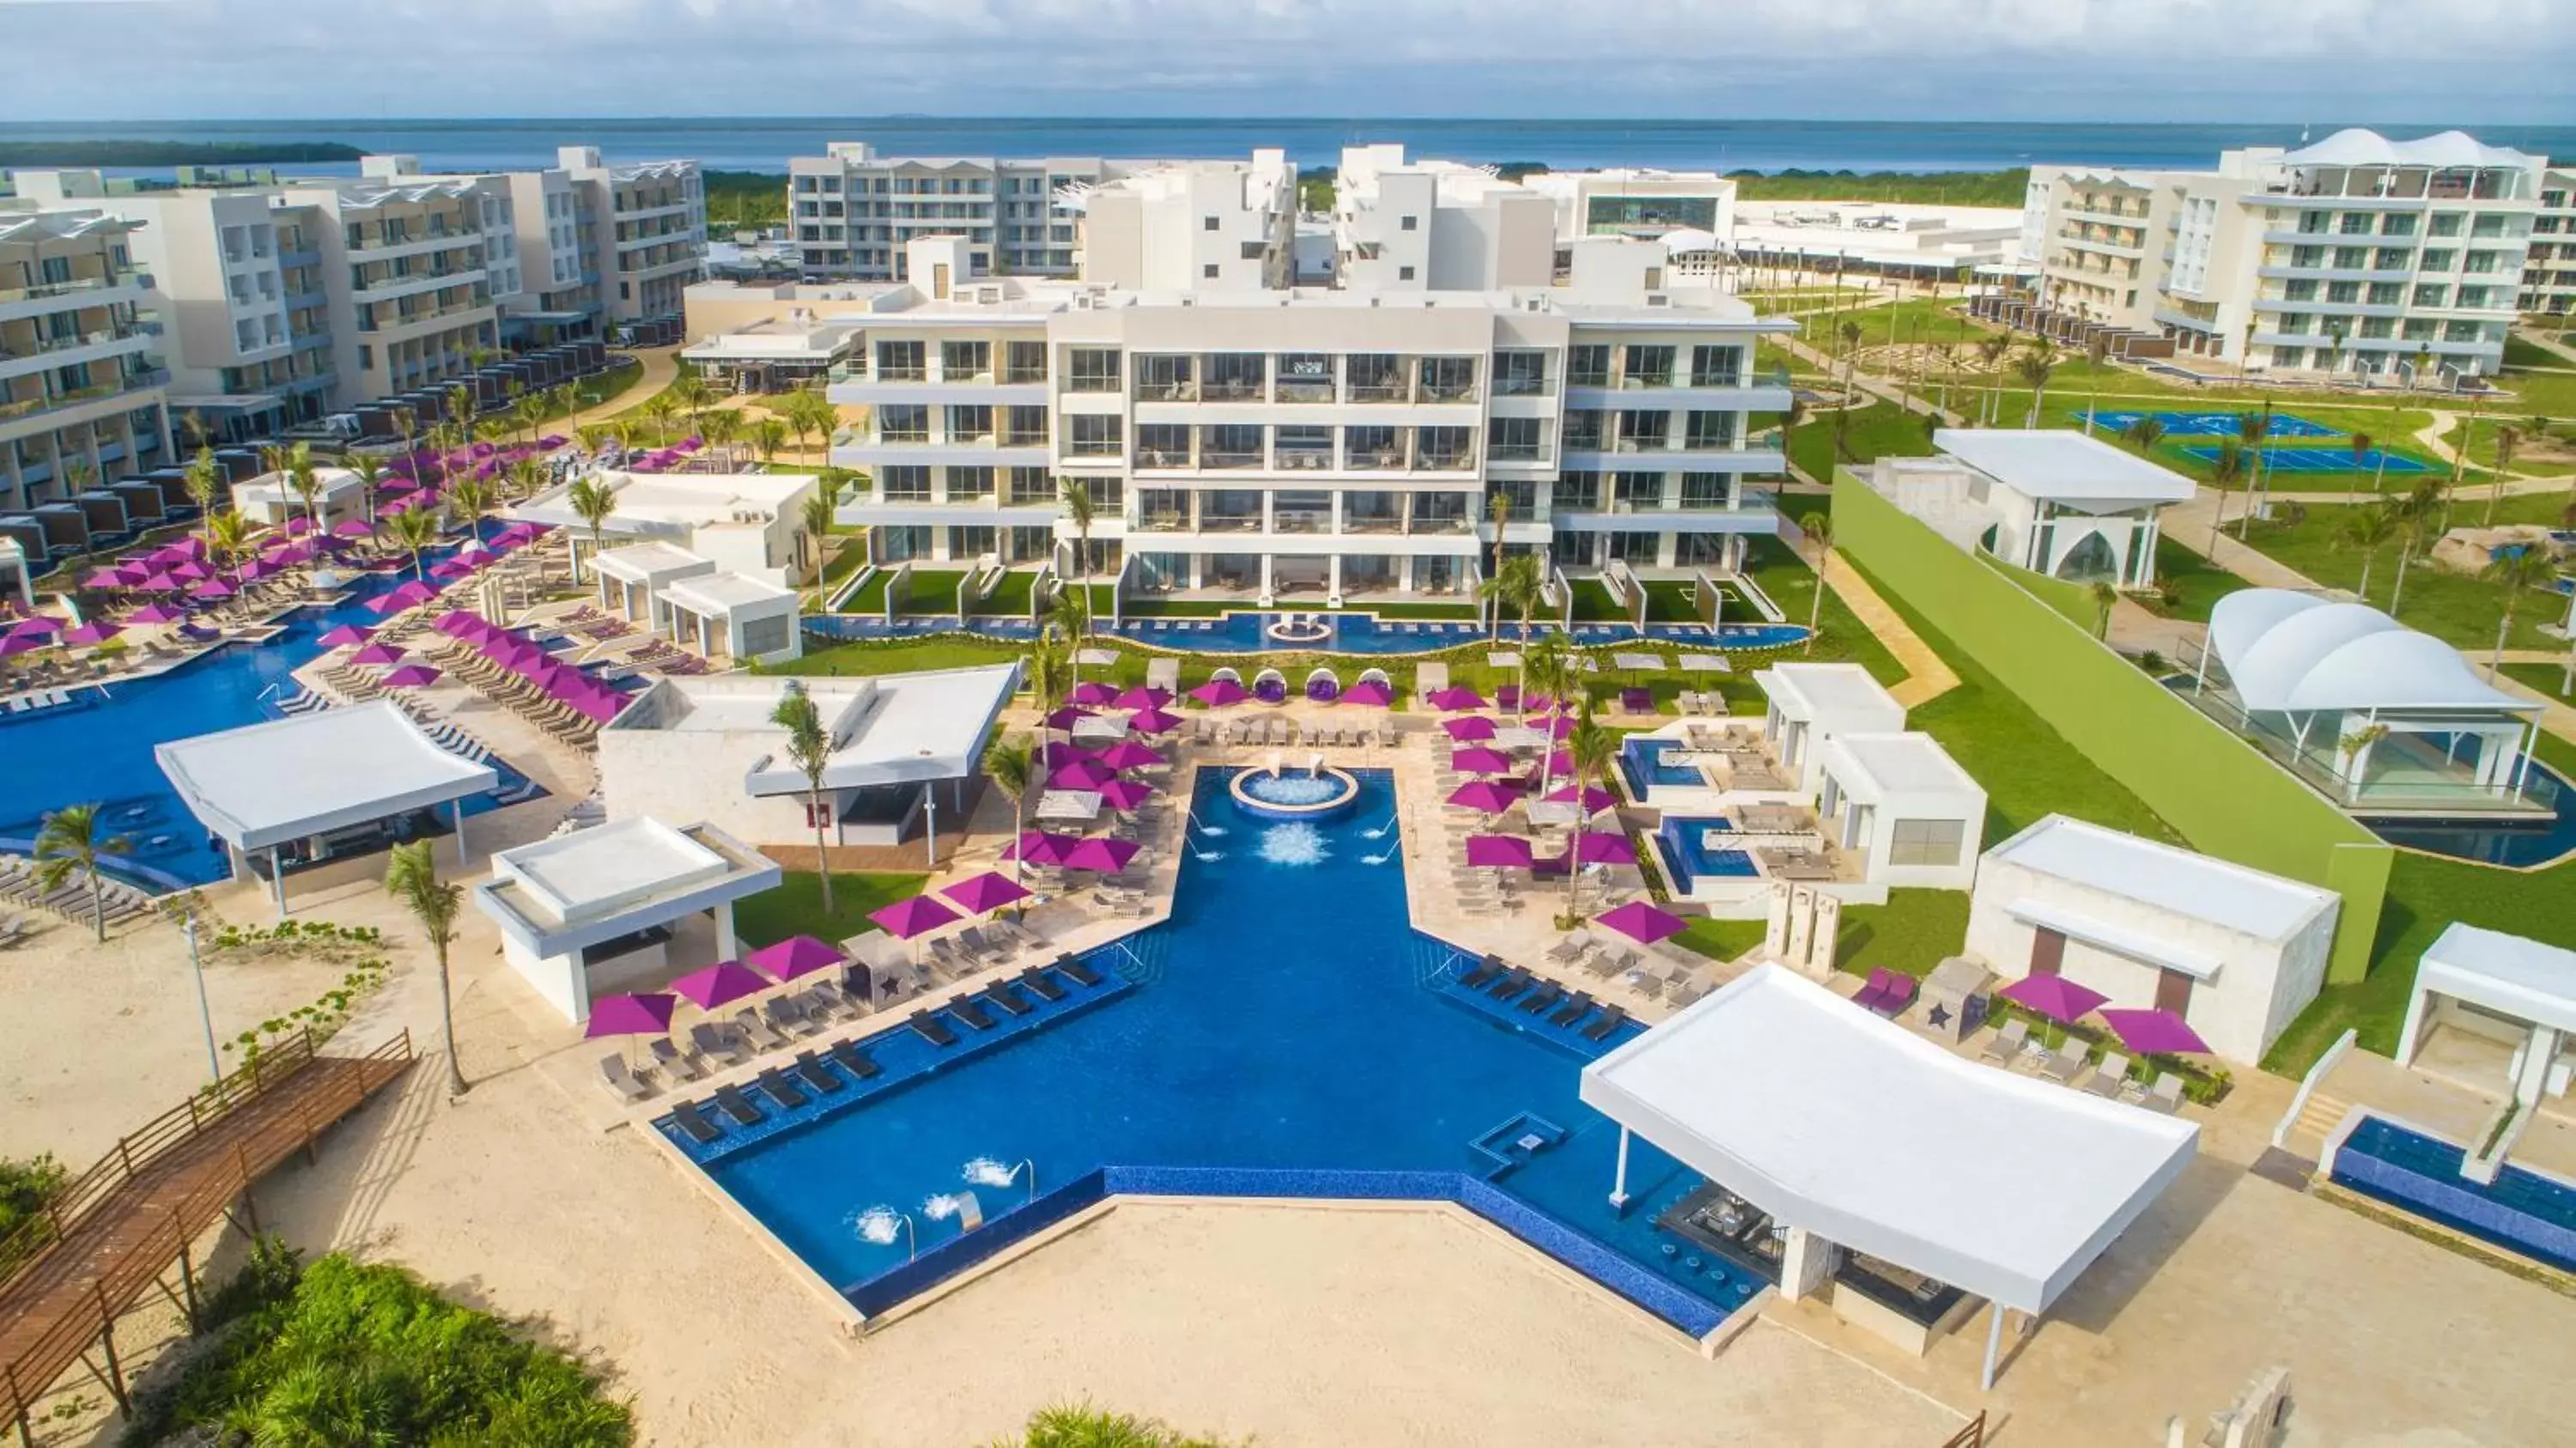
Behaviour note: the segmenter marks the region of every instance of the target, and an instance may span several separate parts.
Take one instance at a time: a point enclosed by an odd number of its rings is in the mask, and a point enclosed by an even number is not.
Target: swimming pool
[[[1268,626],[1285,616],[1280,612],[1234,611],[1212,618],[1149,617],[1126,620],[1114,626],[1104,620],[1095,622],[1095,631],[1152,647],[1209,654],[1310,653],[1381,655],[1432,653],[1488,640],[1488,631],[1475,623],[1386,619],[1367,612],[1302,613],[1301,617],[1325,620],[1331,631],[1324,641],[1309,645],[1285,645],[1267,635]],[[907,618],[890,623],[881,618],[834,613],[804,619],[806,631],[837,640],[881,640],[966,632],[1002,639],[1025,640],[1034,637],[1035,627],[1025,619],[973,618],[963,627],[952,617]],[[1804,626],[1723,622],[1713,631],[1705,624],[1654,623],[1643,636],[1651,642],[1742,650],[1781,649],[1805,640]],[[1641,635],[1626,624],[1581,623],[1572,632],[1576,643],[1589,646],[1636,641]]]
[[[1667,756],[1682,745],[1675,739],[1632,736],[1622,741],[1619,767],[1633,799],[1640,803],[1648,803],[1653,785],[1706,788],[1707,780],[1697,766],[1668,760]]]
[[[1701,1332],[1759,1290],[1750,1273],[1694,1254],[1652,1223],[1698,1179],[1641,1140],[1632,1145],[1629,1207],[1609,1207],[1618,1129],[1576,1099],[1580,1066],[1635,1031],[1633,1024],[1596,1043],[1458,988],[1459,951],[1410,929],[1394,840],[1369,838],[1394,812],[1389,774],[1360,770],[1361,807],[1345,822],[1265,824],[1237,814],[1222,770],[1201,770],[1192,807],[1217,828],[1184,863],[1170,921],[1086,957],[1131,988],[925,1075],[917,1071],[927,1046],[898,1023],[870,1049],[899,1087],[745,1145],[695,1146],[665,1123],[670,1139],[821,1276],[873,1307],[885,1296],[868,1285],[906,1268],[907,1244],[864,1241],[859,1215],[881,1205],[909,1214],[926,1257],[961,1241],[961,1227],[924,1207],[958,1190],[975,1191],[990,1234],[1017,1232],[1007,1211],[1064,1212],[1058,1191],[1099,1195],[1103,1169],[1198,1194],[1250,1182],[1260,1194],[1358,1197],[1490,1192],[1693,1304],[1665,1318]],[[1030,1165],[1010,1187],[969,1186],[969,1162]]]
[[[77,691],[78,705],[0,718],[0,850],[27,853],[44,814],[73,804],[100,803],[108,826],[134,842],[131,855],[107,860],[109,873],[156,892],[228,879],[229,862],[178,797],[154,760],[154,745],[279,717],[276,703],[298,689],[290,673],[323,651],[318,637],[343,622],[371,626],[383,621],[361,605],[411,577],[404,572],[361,576],[341,602],[329,608],[303,610],[283,620],[283,632],[264,644],[231,643],[157,676]],[[497,758],[489,761],[501,777],[500,789],[465,802],[469,816],[544,793]]]
[[[1689,893],[1697,877],[1724,878],[1755,878],[1759,872],[1750,854],[1744,849],[1708,843],[1708,834],[1732,834],[1733,826],[1724,818],[1695,818],[1666,815],[1660,823],[1654,839],[1678,892]]]
[[[2544,765],[2531,761],[2525,797],[2549,807],[2552,813],[2525,821],[2463,820],[2431,820],[2416,818],[2366,818],[2363,822],[2381,838],[2393,844],[2480,863],[2525,868],[2549,864],[2576,852],[2576,789]]]
[[[2330,1179],[2337,1184],[2568,1271],[2576,1271],[2576,1184],[2509,1164],[2500,1168],[2493,1183],[2479,1184],[2460,1175],[2467,1154],[2461,1145],[2412,1131],[2375,1115],[2364,1115],[2336,1150]]]

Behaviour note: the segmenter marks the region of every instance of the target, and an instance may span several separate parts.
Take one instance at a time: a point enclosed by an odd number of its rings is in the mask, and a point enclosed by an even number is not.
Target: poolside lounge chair
[[[2007,1065],[2020,1053],[2028,1036],[2028,1022],[2014,1018],[2003,1025],[1981,1050],[1981,1059]]]
[[[1479,961],[1472,962],[1460,975],[1458,983],[1463,987],[1471,989],[1481,988],[1503,973],[1505,966],[1499,956],[1488,953]]]
[[[752,1102],[737,1086],[728,1084],[718,1087],[714,1093],[714,1100],[719,1109],[738,1125],[756,1125],[764,1119]]]
[[[1569,963],[1577,959],[1591,948],[1592,943],[1589,931],[1577,930],[1568,934],[1544,953],[1549,960],[1560,963]]]
[[[1515,1008],[1523,1013],[1538,1015],[1548,1010],[1564,998],[1565,993],[1561,987],[1550,981],[1539,979],[1531,991],[1515,1003]]]
[[[2175,1073],[2167,1072],[2158,1075],[2139,1104],[2151,1111],[2161,1114],[2176,1114],[2181,1103],[2183,1079]]]
[[[988,939],[998,937],[1012,942],[1025,949],[1034,949],[1044,944],[1043,938],[1033,928],[1022,922],[1002,917],[996,917],[985,926]]]
[[[1036,1007],[1008,980],[989,985],[979,998],[990,1001],[1012,1016],[1024,1016],[1031,1013]]]
[[[2125,1080],[2130,1062],[2124,1054],[2108,1052],[2093,1074],[2080,1089],[2088,1093],[2110,1099],[2116,1099]]]
[[[958,1038],[938,1017],[925,1010],[916,1010],[907,1018],[907,1023],[916,1033],[935,1046],[944,1048],[955,1044]]]
[[[866,1052],[854,1042],[841,1041],[825,1049],[825,1056],[849,1072],[856,1081],[864,1082],[881,1074],[881,1069]]]
[[[1580,1036],[1589,1041],[1599,1042],[1605,1040],[1629,1019],[1623,1008],[1615,1004],[1604,1004],[1599,1017],[1580,1031]]]
[[[634,1076],[629,1070],[622,1055],[611,1054],[601,1058],[599,1065],[603,1085],[624,1102],[631,1103],[646,1099],[653,1094],[651,1087]]]
[[[693,1103],[682,1101],[673,1104],[670,1115],[674,1125],[692,1141],[702,1145],[710,1144],[722,1137],[721,1129],[699,1112]]]
[[[2089,1048],[2079,1040],[2071,1036],[2038,1065],[2039,1074],[2051,1080],[2070,1085],[2084,1069]]]
[[[846,1089],[846,1083],[824,1067],[812,1050],[797,1053],[790,1067],[797,1077],[820,1093],[827,1095]]]
[[[747,1053],[734,1035],[713,1023],[700,1022],[690,1027],[690,1040],[700,1057],[719,1059],[727,1065],[737,1065],[747,1058]]]
[[[649,1045],[656,1064],[670,1079],[695,1081],[703,1078],[704,1073],[693,1053],[684,1052],[668,1039],[656,1039]]]
[[[1533,978],[1527,970],[1517,966],[1509,967],[1506,974],[1487,988],[1487,993],[1498,1001],[1508,1000],[1528,988]]]
[[[1078,985],[1086,988],[1099,986],[1103,979],[1088,966],[1074,956],[1068,954],[1059,956],[1054,963],[1054,968],[1072,980]]]
[[[1050,978],[1041,967],[1032,966],[1023,970],[1014,978],[1018,984],[1043,1001],[1056,1002],[1065,999],[1065,991]]]
[[[947,1008],[951,1014],[976,1031],[991,1031],[997,1022],[973,997],[960,997],[950,1002]]]
[[[1017,943],[990,932],[981,927],[971,926],[960,932],[958,940],[965,949],[989,963],[1000,963],[1009,959],[1018,949]]]
[[[773,996],[762,1003],[762,1016],[766,1023],[783,1038],[813,1034],[819,1027],[808,1018],[800,1002],[786,996]]]
[[[793,1109],[807,1104],[808,1099],[802,1091],[774,1066],[762,1070],[756,1079],[757,1086],[774,1102],[782,1108]]]
[[[1574,1025],[1593,1009],[1594,1001],[1588,992],[1576,991],[1569,996],[1547,1018],[1551,1025],[1562,1027]]]

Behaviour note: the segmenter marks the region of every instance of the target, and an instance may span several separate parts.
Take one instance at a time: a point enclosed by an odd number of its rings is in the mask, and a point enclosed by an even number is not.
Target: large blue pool
[[[2458,1144],[2410,1130],[2375,1115],[2364,1116],[2335,1154],[2331,1179],[2338,1184],[2568,1271],[2576,1271],[2576,1184],[2514,1165],[2503,1165],[2492,1183],[2478,1184],[2460,1175],[2467,1152]]]
[[[1291,645],[1270,637],[1266,628],[1284,615],[1237,610],[1215,618],[1132,618],[1114,627],[1104,620],[1095,624],[1097,631],[1152,647],[1213,654],[1304,653],[1394,655],[1438,652],[1488,639],[1488,631],[1474,623],[1386,619],[1367,612],[1304,613],[1301,617],[1325,621],[1330,636],[1315,644]],[[1712,631],[1706,624],[1649,624],[1644,638],[1653,643],[1745,650],[1781,649],[1804,640],[1806,629],[1789,624],[1724,623]],[[839,614],[806,618],[805,628],[828,637],[857,640],[918,637],[962,631],[954,617],[909,618],[890,623],[881,618]],[[1640,633],[1631,625],[1586,623],[1576,625],[1572,635],[1579,645],[1601,645],[1636,641]],[[964,631],[1008,639],[1033,638],[1034,628],[1026,619],[972,618]]]
[[[1704,1331],[1757,1290],[1751,1274],[1699,1255],[1652,1224],[1697,1178],[1640,1140],[1633,1145],[1625,1212],[1609,1207],[1618,1129],[1576,1100],[1580,1066],[1637,1028],[1598,1044],[1459,990],[1460,953],[1409,928],[1394,840],[1368,837],[1394,814],[1388,775],[1362,770],[1360,807],[1338,824],[1266,824],[1237,814],[1219,771],[1201,772],[1194,813],[1216,828],[1185,862],[1171,921],[1086,957],[1107,977],[1099,991],[1054,1008],[1049,1024],[1006,1023],[1007,1035],[935,1049],[898,1025],[867,1047],[893,1085],[800,1125],[764,1102],[779,1127],[727,1128],[727,1139],[700,1148],[665,1124],[674,1142],[824,1278],[873,1308],[884,1300],[869,1284],[906,1269],[908,1244],[868,1242],[856,1228],[861,1213],[887,1206],[912,1216],[925,1255],[945,1252],[963,1230],[933,1199],[968,1188],[968,1162],[1034,1163],[1039,1203],[1105,1168],[1183,1168],[1162,1178],[1258,1180],[1260,1195],[1440,1195],[1388,1182],[1446,1180],[1529,1220],[1564,1240],[1550,1250],[1585,1269],[1687,1329]],[[973,1186],[990,1234],[1004,1234],[1028,1193],[1025,1173],[1011,1187]]]
[[[2444,820],[2392,817],[2365,819],[2365,824],[2389,843],[2482,863],[2521,868],[2550,864],[2576,851],[2576,789],[2546,766],[2529,762],[2525,798],[2549,807],[2550,814],[2523,820]]]
[[[172,790],[153,755],[154,745],[276,718],[278,700],[297,691],[290,672],[320,653],[319,635],[344,622],[372,626],[382,620],[360,606],[410,576],[406,573],[365,576],[333,607],[300,611],[288,619],[283,633],[263,645],[232,643],[159,676],[76,692],[74,704],[25,715],[0,716],[0,850],[27,853],[44,814],[71,804],[100,803],[109,827],[133,841],[132,854],[107,860],[110,872],[153,891],[212,883],[229,877],[228,861]],[[530,796],[536,787],[496,759],[502,785],[494,794],[467,801],[469,815]]]

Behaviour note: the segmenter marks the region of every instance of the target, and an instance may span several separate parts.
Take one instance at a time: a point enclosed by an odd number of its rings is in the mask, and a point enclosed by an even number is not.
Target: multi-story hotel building
[[[500,341],[495,293],[519,290],[516,235],[508,187],[494,177],[418,175],[394,166],[390,174],[351,181],[288,183],[279,193],[284,205],[313,208],[321,218],[317,239],[326,276],[330,334],[345,396],[372,399],[437,384],[469,372],[478,353],[498,351]]]
[[[135,223],[99,210],[0,210],[0,507],[22,509],[62,502],[79,492],[159,464],[171,456],[166,373],[153,354],[160,338],[142,313],[153,280],[139,269],[130,248]]]
[[[791,158],[788,163],[790,224],[803,275],[810,279],[903,280],[905,247],[918,236],[955,235],[967,239],[976,273],[1070,277],[1076,271],[1077,218],[1057,214],[1053,201],[1059,192],[1100,185],[1154,165],[1087,158],[883,157],[867,142],[829,142],[825,156]]]
[[[1605,238],[1574,242],[1562,285],[1478,292],[1254,291],[1141,292],[1088,284],[974,276],[966,238],[925,238],[909,248],[910,283],[874,287],[705,285],[691,300],[736,326],[759,307],[858,326],[858,345],[827,388],[835,403],[865,410],[865,421],[835,440],[833,462],[866,472],[869,490],[844,506],[844,521],[868,527],[880,558],[1036,564],[1081,541],[1059,498],[1065,483],[1083,486],[1096,506],[1088,569],[1146,591],[1207,592],[1273,602],[1452,596],[1468,591],[1491,555],[1494,501],[1508,508],[1502,543],[1577,574],[1620,560],[1638,572],[1733,567],[1748,535],[1776,532],[1778,516],[1760,482],[1785,466],[1775,440],[1754,435],[1753,416],[1787,408],[1787,390],[1757,382],[1750,353],[1758,335],[1791,330],[1712,290],[1668,288],[1660,244]]]
[[[2524,274],[2520,309],[2527,313],[2562,317],[2576,310],[2576,169],[2551,168],[2543,173],[2538,208],[2532,223],[2533,237]]]
[[[609,166],[597,147],[561,147],[557,160],[578,194],[575,234],[595,275],[606,314],[619,322],[673,319],[682,316],[684,290],[703,275],[707,248],[703,181],[696,161],[671,159]],[[587,214],[587,240],[580,221]]]
[[[2542,201],[2544,160],[2451,132],[2406,142],[2348,129],[2297,151],[2263,148],[2225,152],[2213,173],[2033,167],[2025,207],[2023,257],[2039,269],[2034,323],[2075,341],[2099,329],[2118,337],[2161,339],[2184,358],[2204,357],[2267,372],[2435,379],[2490,374],[2500,367]]]
[[[1336,276],[1342,285],[1381,291],[1474,290],[1551,284],[1564,240],[1590,236],[1659,237],[1674,230],[1697,229],[1715,242],[1731,232],[1735,183],[1718,174],[1630,170],[1536,174],[1517,181],[1503,179],[1495,169],[1438,160],[1407,161],[1403,145],[1388,143],[1344,148],[1337,174],[1333,215]]]

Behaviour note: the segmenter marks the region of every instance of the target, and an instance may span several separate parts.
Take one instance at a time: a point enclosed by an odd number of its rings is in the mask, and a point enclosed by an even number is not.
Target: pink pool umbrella
[[[1047,729],[1070,731],[1079,720],[1092,717],[1091,710],[1068,705],[1059,708],[1045,715],[1044,724]]]
[[[750,952],[744,958],[745,963],[755,967],[782,983],[841,965],[848,959],[837,947],[811,936],[797,935]]]
[[[1545,772],[1548,777],[1570,777],[1573,771],[1573,761],[1570,752],[1563,749],[1557,749],[1550,752],[1545,765]]]
[[[2210,1054],[2210,1048],[2192,1027],[2173,1011],[2159,1009],[2100,1009],[2097,1015],[2130,1049],[2146,1055]]]
[[[1112,704],[1118,697],[1118,690],[1108,683],[1095,680],[1084,682],[1075,686],[1068,696],[1069,702],[1076,705],[1095,707]]]
[[[1153,787],[1140,781],[1121,779],[1113,779],[1099,788],[1098,792],[1104,804],[1115,810],[1130,811],[1141,807],[1155,792]]]
[[[403,612],[414,605],[397,592],[389,592],[366,601],[362,606],[371,613],[383,617]]]
[[[491,629],[490,625],[478,615],[466,610],[454,609],[442,614],[432,625],[439,632],[453,638],[477,639],[487,636]]]
[[[387,644],[373,643],[360,648],[349,658],[351,664],[373,667],[386,667],[400,664],[403,658],[403,650]]]
[[[237,589],[219,579],[210,579],[187,590],[190,597],[202,600],[220,600],[235,596]]]
[[[1167,733],[1179,728],[1185,721],[1178,716],[1159,709],[1151,709],[1137,712],[1129,716],[1129,723],[1136,732],[1147,734]]]
[[[1445,712],[1460,712],[1485,708],[1487,702],[1472,689],[1462,686],[1452,686],[1434,692],[1428,696],[1428,702],[1435,708]]]
[[[1470,867],[1533,868],[1534,859],[1531,841],[1524,837],[1501,835],[1473,835],[1466,840],[1466,862]]]
[[[451,581],[469,576],[475,571],[471,565],[455,559],[449,559],[431,566],[428,571],[430,576]]]
[[[961,918],[958,913],[933,896],[920,895],[900,900],[871,913],[868,918],[899,939],[909,940]]]
[[[943,888],[939,893],[970,915],[985,915],[1027,898],[1033,893],[1003,874],[987,871]]]
[[[10,636],[50,636],[63,630],[65,626],[60,619],[44,614],[33,614],[12,626],[9,631]]]
[[[28,652],[53,646],[50,636],[38,634],[23,634],[13,633],[0,638],[0,657],[12,657]]]
[[[593,1002],[591,1015],[585,1024],[584,1039],[664,1035],[669,1031],[677,997],[669,993],[655,992],[605,997]]]
[[[1587,830],[1579,834],[1575,843],[1574,852],[1576,862],[1584,865],[1635,864],[1636,857],[1633,845],[1624,833]]]
[[[769,988],[774,982],[740,961],[728,959],[686,974],[671,982],[673,990],[704,1010],[711,1011]]]
[[[1497,729],[1494,720],[1483,716],[1470,715],[1441,721],[1441,727],[1452,741],[1463,743],[1489,741],[1496,736]]]
[[[1118,776],[1115,769],[1096,758],[1074,760],[1053,770],[1047,778],[1047,788],[1086,791],[1096,791]]]
[[[2003,997],[2061,1023],[2073,1022],[2104,1004],[2107,996],[2056,974],[2024,976],[1998,992]]]
[[[1135,685],[1122,691],[1111,701],[1113,707],[1128,710],[1160,709],[1169,703],[1172,697],[1168,690]]]
[[[1062,741],[1050,741],[1041,752],[1041,763],[1045,768],[1052,769],[1078,761],[1097,758],[1096,752],[1082,746]]]
[[[1061,866],[1079,841],[1078,837],[1052,832],[1030,830],[1023,833],[1001,853],[1004,860],[1014,860],[1026,863]]]
[[[1341,695],[1338,702],[1344,705],[1381,708],[1390,707],[1393,695],[1387,686],[1374,680],[1365,680],[1353,686]]]
[[[128,615],[126,621],[131,624],[153,625],[175,623],[187,617],[184,612],[159,603],[148,604]]]
[[[1216,679],[1188,691],[1186,696],[1208,707],[1224,707],[1238,703],[1251,696],[1240,684],[1228,679]]]
[[[141,591],[162,594],[179,592],[186,587],[186,582],[169,573],[160,573],[135,586]]]
[[[202,581],[212,577],[211,570],[203,563],[193,560],[188,560],[175,565],[169,571],[171,577],[190,582]]]
[[[1479,775],[1498,775],[1510,773],[1516,765],[1509,757],[1491,748],[1471,747],[1453,752],[1450,762],[1451,768],[1460,772]]]
[[[1080,840],[1068,853],[1064,865],[1066,869],[1098,873],[1114,873],[1125,868],[1133,859],[1141,847],[1137,842],[1107,837],[1091,837]]]
[[[1596,917],[1596,922],[1641,943],[1651,944],[1679,933],[1685,928],[1685,922],[1678,917],[1643,901],[1631,901]]]
[[[381,684],[389,688],[405,688],[424,687],[434,683],[442,676],[440,670],[422,665],[406,665],[391,671],[382,677]]]
[[[1499,814],[1508,810],[1521,798],[1519,790],[1491,781],[1476,781],[1461,787],[1446,798],[1448,804],[1490,814]]]
[[[93,620],[71,628],[62,635],[63,642],[72,646],[92,647],[118,636],[123,630],[116,625],[102,620]]]
[[[1574,786],[1569,784],[1548,794],[1545,798],[1550,802],[1578,804],[1583,814],[1590,815],[1611,807],[1617,803],[1616,797],[1608,791],[1595,786],[1585,786],[1578,795]]]
[[[84,589],[105,591],[129,587],[134,580],[128,579],[121,568],[98,568],[88,574],[81,585]]]
[[[374,527],[363,519],[351,518],[334,525],[329,531],[332,537],[354,541],[373,537]]]
[[[1157,767],[1169,763],[1164,756],[1146,745],[1132,740],[1121,740],[1100,751],[1096,757],[1099,762],[1115,770],[1124,771]]]

